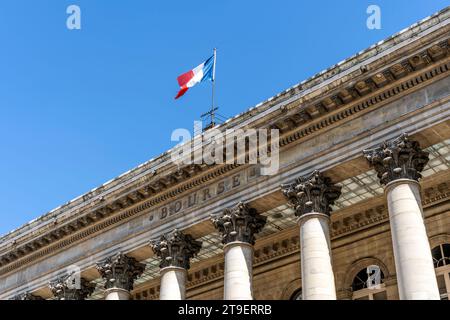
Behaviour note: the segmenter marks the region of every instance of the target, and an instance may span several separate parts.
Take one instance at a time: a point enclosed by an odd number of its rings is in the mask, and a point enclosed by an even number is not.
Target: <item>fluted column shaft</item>
[[[160,270],[161,277],[160,294],[160,300],[184,300],[186,296],[186,284],[187,270],[183,268],[179,267],[174,267],[166,267]]]
[[[331,262],[331,252],[329,234],[329,216],[319,213],[312,213],[299,218],[300,230],[301,262],[302,286],[302,296],[304,300],[336,300],[336,292],[334,279],[334,275]]]
[[[421,177],[420,173],[428,161],[428,153],[421,150],[418,143],[409,139],[407,135],[401,135],[400,137],[377,148],[364,151],[366,158],[375,168],[381,183],[384,187],[388,207],[395,263],[400,300],[436,300],[440,299],[429,242],[423,218],[423,211],[421,203],[420,188],[418,181]]]
[[[420,189],[419,183],[413,180],[401,179],[390,183],[385,187],[389,213],[395,262],[397,271],[397,277],[400,299],[412,300],[433,299],[440,299],[437,284],[428,238],[423,218],[423,211],[421,206]]]
[[[331,211],[330,207],[340,195],[340,187],[333,185],[330,179],[325,177],[318,171],[315,171],[310,175],[298,178],[294,183],[282,186],[282,190],[284,194],[295,209],[295,213],[299,218],[301,263],[302,295],[303,300],[336,300],[336,293],[334,275],[332,267],[329,225],[330,221],[329,215]]]
[[[131,295],[130,292],[124,289],[118,288],[110,288],[112,289],[107,289],[104,294],[105,296],[105,300],[130,300]]]
[[[255,242],[255,234],[261,231],[266,222],[266,217],[259,215],[255,209],[251,208],[246,204],[241,202],[232,208],[225,209],[221,215],[212,218],[214,225],[222,236],[222,242],[224,245],[224,300],[253,300],[253,288],[252,284],[253,272],[253,246]]]
[[[252,271],[253,265],[253,246],[248,243],[235,241],[225,245],[224,250],[225,263],[224,268],[224,300],[253,300],[253,290],[252,281],[253,275]]]
[[[175,229],[175,230],[167,234],[162,235],[160,239],[151,241],[150,244],[155,254],[161,259],[160,268],[161,279],[160,290],[160,300],[184,300],[186,296],[186,285],[187,271],[190,267],[190,259],[196,255],[200,251],[202,243],[193,239],[193,237]]]

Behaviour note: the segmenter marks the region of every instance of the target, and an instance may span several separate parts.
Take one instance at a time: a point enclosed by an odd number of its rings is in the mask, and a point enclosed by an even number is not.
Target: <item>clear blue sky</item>
[[[425,0],[262,1],[223,0],[219,1],[77,0],[0,0],[0,235],[7,232],[165,151],[174,145],[170,140],[171,132],[177,128],[192,128],[193,122],[208,108],[210,101],[210,85],[204,83],[192,89],[178,101],[173,100],[178,89],[176,77],[200,63],[211,54],[213,46],[218,48],[217,74],[217,101],[223,115],[232,116],[248,108],[377,42],[448,5],[449,1]],[[366,9],[369,4],[380,5],[382,12],[382,30],[366,29]],[[80,6],[82,13],[82,30],[66,29],[66,9],[71,3]]]

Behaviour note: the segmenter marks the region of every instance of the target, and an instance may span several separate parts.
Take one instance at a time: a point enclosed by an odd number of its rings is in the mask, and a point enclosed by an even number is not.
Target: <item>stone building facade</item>
[[[137,167],[0,238],[0,299],[134,299],[138,300],[169,299],[447,299],[450,291],[450,13],[448,8],[277,95],[218,126],[219,130],[254,128],[278,129],[280,134],[279,148],[280,167],[276,175],[261,175],[261,165],[239,164],[196,164],[180,166],[171,162],[170,151]]]

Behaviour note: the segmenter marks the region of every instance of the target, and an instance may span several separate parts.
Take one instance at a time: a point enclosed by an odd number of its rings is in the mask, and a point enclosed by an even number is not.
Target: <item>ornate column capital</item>
[[[283,193],[295,210],[295,215],[299,217],[303,216],[305,214],[314,212],[329,215],[332,211],[331,207],[341,194],[341,186],[333,184],[330,178],[326,177],[319,171],[315,169],[311,174],[297,178],[293,183],[282,185],[281,188]]]
[[[145,264],[139,262],[134,258],[128,256],[119,252],[112,256],[99,263],[95,266],[101,275],[106,281],[105,285],[105,289],[118,288],[123,289],[130,292],[133,288],[134,281],[144,272],[145,268]]]
[[[171,267],[180,267],[188,270],[190,267],[190,259],[196,255],[200,250],[203,242],[195,240],[191,235],[188,235],[176,229],[171,232],[163,235],[162,235],[159,240],[151,240],[150,245],[154,253],[161,259],[160,268]]]
[[[410,140],[407,134],[403,134],[392,141],[385,141],[382,145],[372,149],[363,150],[363,154],[376,171],[381,184],[385,185],[395,180],[402,179],[409,179],[417,181],[421,178],[421,171],[423,170],[429,159],[429,154],[421,149],[419,143],[413,140]]]
[[[79,283],[77,282],[72,274],[58,278],[54,281],[50,282],[49,287],[55,297],[59,300],[85,300],[88,296],[92,294],[95,288],[95,284],[92,283],[81,277]]]
[[[216,217],[212,217],[212,221],[215,227],[222,235],[222,243],[226,244],[237,241],[244,242],[254,245],[255,241],[255,235],[261,231],[266,223],[267,217],[261,215],[253,208],[242,202],[240,202],[232,208],[225,209],[222,214]]]
[[[10,299],[13,300],[45,300],[45,299],[39,296],[34,295],[28,292],[24,292],[26,293],[19,294]]]

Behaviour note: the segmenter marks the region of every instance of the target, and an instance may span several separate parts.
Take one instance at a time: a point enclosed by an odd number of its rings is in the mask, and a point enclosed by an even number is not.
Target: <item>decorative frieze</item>
[[[201,189],[193,191],[185,196],[174,200],[166,205],[153,210],[149,214],[149,220],[153,222],[157,221],[161,221],[182,213],[187,210],[192,210],[196,207],[215,200],[216,198],[221,197],[229,193],[238,188],[240,188],[250,183],[256,178],[260,176],[259,169],[254,166],[236,173],[209,185],[207,185]]]
[[[223,213],[218,216],[212,217],[212,221],[215,227],[222,236],[222,243],[226,244],[237,241],[241,242],[245,242],[253,245],[255,242],[255,234],[259,233],[266,223],[267,217],[261,215],[253,208],[242,202],[239,202],[235,207],[224,209]]]
[[[50,282],[49,287],[55,297],[59,300],[84,300],[93,293],[96,285],[90,282],[83,278],[78,278],[73,275],[67,275],[61,277],[54,281]]]
[[[145,264],[139,262],[134,258],[128,256],[121,253],[118,253],[102,262],[98,263],[96,267],[102,277],[106,280],[105,285],[105,289],[118,288],[123,289],[127,291],[132,291],[133,287],[134,280],[138,278],[142,274],[145,269]]]
[[[333,184],[330,178],[325,177],[320,171],[316,170],[309,175],[297,178],[294,183],[283,185],[281,187],[283,193],[295,210],[295,215],[299,217],[305,214],[315,212],[330,215],[331,211],[331,207],[341,194],[341,186]]]
[[[377,205],[376,207],[365,210],[358,211],[354,213],[338,218],[333,219],[330,232],[331,234],[331,238],[334,239],[355,232],[356,230],[360,230],[364,228],[372,227],[380,223],[388,221],[388,214],[386,206],[384,205]]]
[[[409,179],[417,181],[421,178],[421,171],[423,170],[429,159],[429,154],[421,149],[418,142],[410,139],[407,134],[403,134],[391,141],[384,142],[381,146],[363,151],[364,155],[368,161],[375,169],[382,185],[385,185],[395,180],[402,179]]]
[[[450,182],[442,182],[437,185],[427,188],[423,190],[422,201],[422,205],[425,206],[429,204],[437,202],[442,201],[450,197]]]
[[[196,255],[197,255],[201,248],[202,242],[196,240],[190,235],[175,229],[175,230],[167,234],[161,236],[160,240],[151,240],[150,245],[155,254],[161,259],[160,266],[161,269],[167,267],[180,267],[188,270],[190,267],[190,259]]]

